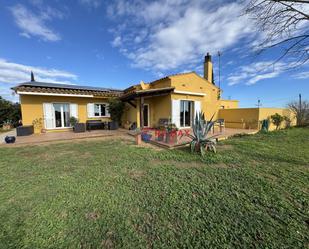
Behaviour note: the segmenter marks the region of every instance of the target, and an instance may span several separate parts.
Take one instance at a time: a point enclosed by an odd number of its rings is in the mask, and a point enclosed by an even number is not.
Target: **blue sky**
[[[204,55],[209,51],[213,56],[216,83],[218,83],[218,51],[222,52],[221,86],[224,92],[222,97],[240,100],[240,107],[254,107],[260,97],[263,107],[283,107],[288,101],[296,99],[301,92],[304,98],[309,98],[309,64],[293,70],[283,70],[291,64],[288,58],[272,66],[280,51],[274,50],[257,57],[253,46],[263,38],[263,34],[256,32],[254,24],[248,17],[241,15],[244,7],[239,1],[207,0],[176,0],[158,1],[136,0],[127,1],[81,0],[40,0],[8,1],[0,0],[0,94],[8,99],[17,100],[16,96],[11,95],[10,87],[30,79],[30,70],[34,71],[37,80],[116,88],[123,89],[142,80],[148,82],[170,74],[192,71],[202,74],[202,70]]]

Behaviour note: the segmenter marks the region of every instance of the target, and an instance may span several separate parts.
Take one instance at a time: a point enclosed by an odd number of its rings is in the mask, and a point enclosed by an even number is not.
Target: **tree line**
[[[19,122],[21,118],[21,109],[20,104],[16,102],[16,103],[6,100],[0,96],[0,127],[1,125],[1,128],[4,123],[8,123],[15,127],[18,126]]]

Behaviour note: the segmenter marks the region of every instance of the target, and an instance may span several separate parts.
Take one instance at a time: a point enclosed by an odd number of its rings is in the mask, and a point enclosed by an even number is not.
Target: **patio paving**
[[[248,129],[243,129],[225,128],[221,133],[218,128],[215,131],[210,133],[209,136],[219,141],[227,139],[238,134],[254,134],[258,132],[258,130]],[[177,143],[171,144],[169,144],[163,141],[157,141],[156,137],[155,136],[155,131],[151,131],[149,132],[153,135],[152,136],[150,143],[161,147],[170,149],[180,147],[187,145],[192,140],[187,136],[183,136],[179,139],[178,139]],[[192,134],[192,130],[189,130],[190,134]]]
[[[74,133],[73,131],[57,132],[52,132],[40,134],[35,134],[28,136],[20,136],[16,137],[16,141],[14,144],[10,144],[0,143],[0,146],[6,146],[27,145],[38,144],[50,142],[57,142],[75,140],[81,139],[98,138],[106,138],[110,137],[110,138],[123,136],[130,137],[127,134],[128,131],[124,129],[120,129],[116,130],[96,130],[88,131],[81,133]]]
[[[13,144],[5,144],[3,139],[0,142],[0,147],[7,146],[21,146],[39,144],[55,142],[62,142],[75,140],[101,138],[107,138],[111,139],[119,137],[132,140],[133,142],[133,133],[125,129],[119,129],[117,130],[96,130],[88,131],[81,133],[74,133],[73,131],[59,132],[52,132],[40,134],[35,134],[28,136],[22,136],[16,137],[16,142]],[[226,139],[237,134],[253,134],[257,132],[257,130],[225,128],[223,132],[217,130],[213,133],[212,131],[211,136],[219,141]],[[150,143],[151,144],[164,148],[170,149],[184,146],[188,144],[191,140],[188,136],[182,136],[177,142],[173,144],[169,144],[163,141],[157,141],[154,130],[147,131],[152,134],[152,137]],[[6,134],[2,134],[1,138],[3,138],[7,135],[12,135],[16,136],[16,131],[14,130]]]

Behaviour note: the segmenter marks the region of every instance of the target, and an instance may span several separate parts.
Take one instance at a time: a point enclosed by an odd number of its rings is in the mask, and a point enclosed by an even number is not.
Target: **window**
[[[181,100],[180,103],[180,127],[189,127],[192,125],[193,109],[193,101],[189,101]]]
[[[94,104],[94,116],[98,117],[102,117],[106,116],[106,105],[104,104]]]
[[[71,127],[70,126],[70,111],[69,104],[55,103],[53,104],[55,121],[54,127],[59,128]]]

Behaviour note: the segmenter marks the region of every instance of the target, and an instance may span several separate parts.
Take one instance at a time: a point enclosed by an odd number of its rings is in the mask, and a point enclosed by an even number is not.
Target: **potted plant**
[[[42,133],[45,133],[45,131],[43,131],[43,119],[41,118],[37,118],[33,120],[32,124],[34,128],[34,132],[37,133],[38,131]]]
[[[11,120],[7,120],[3,122],[3,128],[2,126],[3,130],[8,130],[12,129],[12,121]]]
[[[177,133],[178,129],[174,123],[168,122],[167,126],[166,127],[166,143],[170,143],[175,144],[177,143]]]
[[[164,141],[164,137],[166,132],[165,126],[159,126],[157,130],[156,128],[157,137],[157,141]]]
[[[125,105],[121,100],[114,98],[113,98],[109,100],[108,110],[111,116],[112,123],[111,121],[110,124],[110,128],[111,130],[115,130],[118,129],[121,123],[121,119],[123,114]]]
[[[83,123],[79,123],[79,120],[75,117],[71,116],[73,117],[70,117],[70,124],[73,128],[73,130],[75,133],[84,132],[85,132],[85,124]]]

